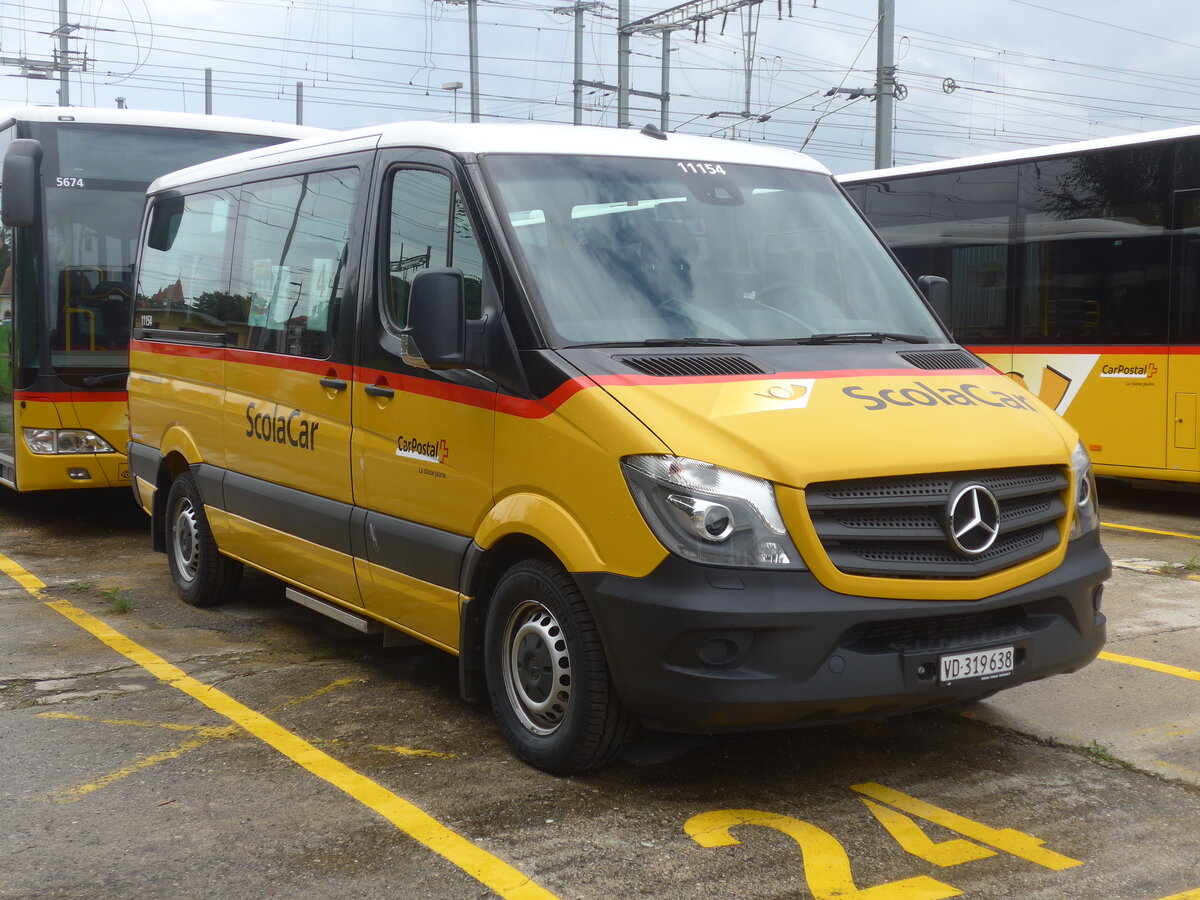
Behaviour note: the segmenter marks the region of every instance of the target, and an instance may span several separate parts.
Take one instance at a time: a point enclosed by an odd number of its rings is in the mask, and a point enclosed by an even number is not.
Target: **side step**
[[[303,593],[288,586],[285,590],[286,598],[303,606],[321,614],[364,634],[382,634],[386,627],[381,623],[369,618],[357,614],[345,608]]]

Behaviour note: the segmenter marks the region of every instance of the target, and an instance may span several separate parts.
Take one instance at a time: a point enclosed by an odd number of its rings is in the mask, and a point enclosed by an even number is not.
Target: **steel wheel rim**
[[[569,654],[565,636],[554,615],[543,605],[534,601],[526,601],[518,606],[509,617],[504,635],[503,678],[510,705],[524,727],[538,736],[550,736],[561,727],[569,707],[572,691]]]
[[[180,577],[187,583],[193,582],[198,574],[200,546],[196,509],[189,499],[183,498],[177,506],[172,529],[172,552]]]

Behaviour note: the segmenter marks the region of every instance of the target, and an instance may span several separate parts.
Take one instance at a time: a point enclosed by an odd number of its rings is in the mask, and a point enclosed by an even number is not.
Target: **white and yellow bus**
[[[234,118],[110,109],[36,107],[0,112],[0,155],[4,160],[0,200],[4,228],[0,234],[0,486],[21,491],[71,488],[128,486],[126,392],[133,258],[148,183],[163,172],[245,150],[316,134],[323,130]],[[176,301],[168,289],[155,303],[168,306]]]
[[[502,731],[522,758],[555,773],[585,770],[610,761],[637,726],[705,733],[892,714],[971,698],[1087,665],[1104,643],[1101,589],[1107,574],[1088,456],[1071,427],[1030,393],[952,342],[927,303],[822,166],[792,151],[677,135],[560,126],[406,123],[264,149],[163,176],[151,186],[139,259],[129,393],[132,484],[184,601],[205,606],[230,598],[245,564],[285,580],[289,597],[365,632],[403,632],[458,656],[464,697],[490,700]],[[181,299],[168,310],[150,302],[169,289]]]
[[[952,307],[948,324],[957,340],[1024,385],[1068,419],[1082,434],[1098,474],[1133,479],[1200,483],[1197,398],[1200,394],[1200,126],[841,176],[839,180],[912,275],[939,275],[951,281]]]

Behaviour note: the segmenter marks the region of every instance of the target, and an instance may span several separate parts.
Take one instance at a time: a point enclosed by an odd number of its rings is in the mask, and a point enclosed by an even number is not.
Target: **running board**
[[[381,634],[384,630],[383,624],[371,619],[357,614],[345,608],[311,596],[303,593],[293,588],[289,587],[284,590],[286,598],[303,606],[321,614],[364,634]]]

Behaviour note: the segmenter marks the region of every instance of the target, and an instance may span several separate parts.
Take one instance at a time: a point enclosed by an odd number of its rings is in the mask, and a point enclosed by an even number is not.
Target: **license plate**
[[[943,656],[939,660],[940,682],[947,683],[975,679],[989,679],[1010,674],[1014,667],[1014,647],[1004,647],[974,652]]]

